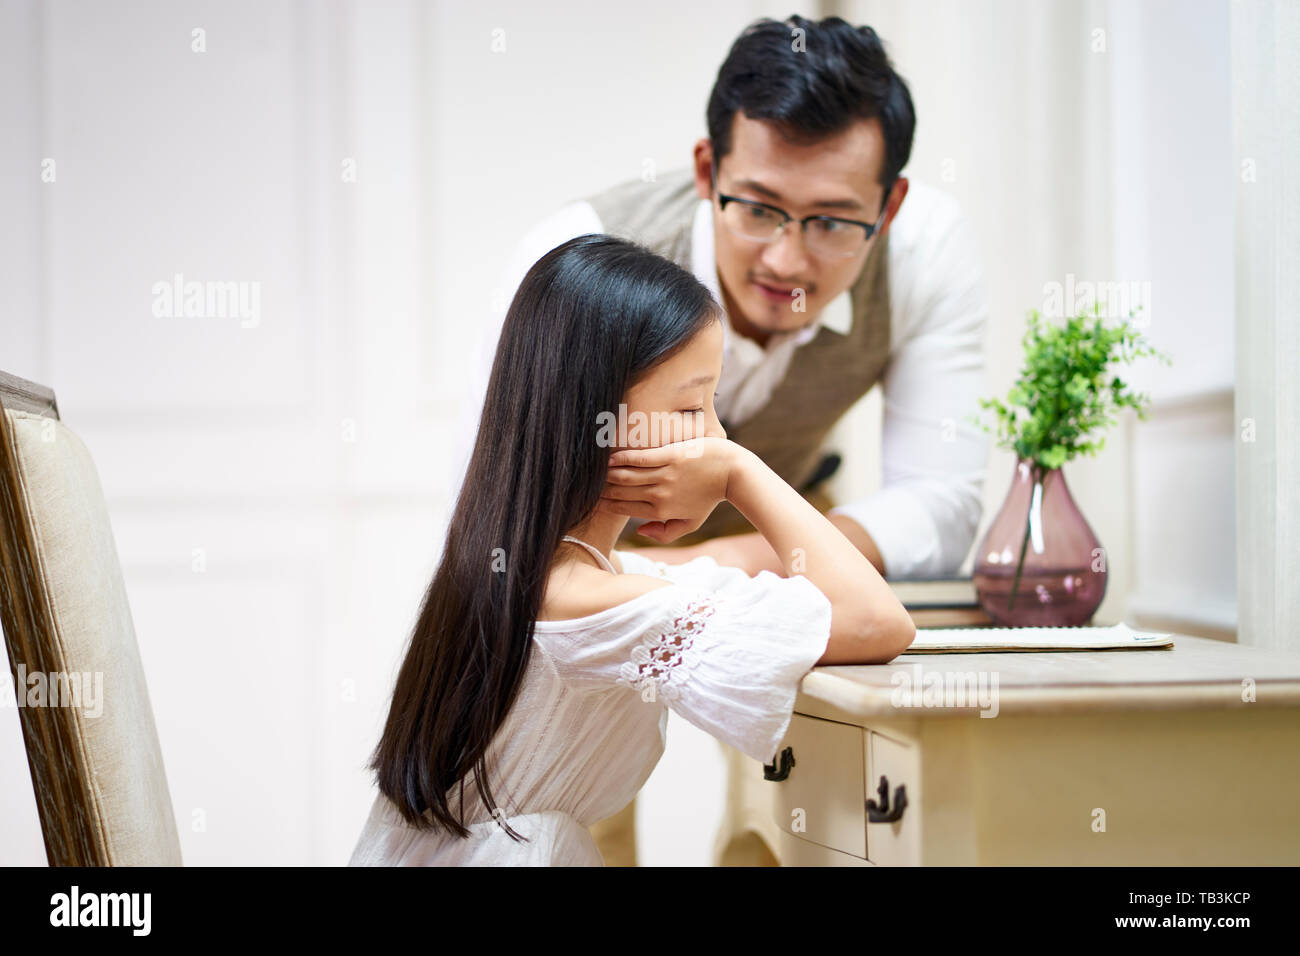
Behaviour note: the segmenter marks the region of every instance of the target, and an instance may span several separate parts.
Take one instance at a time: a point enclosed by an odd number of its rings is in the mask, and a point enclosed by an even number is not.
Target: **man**
[[[833,17],[817,22],[794,16],[783,22],[758,20],[737,38],[717,76],[707,107],[708,137],[694,144],[691,168],[649,181],[634,180],[570,204],[534,228],[521,244],[510,270],[513,284],[543,253],[579,233],[604,232],[629,237],[689,269],[712,290],[725,310],[723,369],[714,404],[729,438],[751,449],[824,511],[885,577],[951,574],[961,565],[977,531],[988,445],[983,434],[963,422],[976,411],[984,382],[983,338],[987,313],[973,243],[953,199],[900,175],[910,154],[915,122],[910,93],[890,63],[875,32]],[[833,508],[822,487],[839,462],[822,447],[830,428],[879,381],[883,386],[883,484],[877,494]],[[643,552],[672,564],[705,554],[749,572],[783,570],[768,544],[725,502],[693,533]],[[634,805],[592,829],[609,864],[635,864]],[[654,521],[655,540],[668,541]],[[684,517],[664,512],[659,521]]]

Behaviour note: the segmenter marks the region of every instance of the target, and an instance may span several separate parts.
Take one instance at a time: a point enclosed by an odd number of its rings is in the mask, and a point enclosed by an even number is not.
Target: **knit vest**
[[[722,420],[728,438],[756,453],[772,470],[824,510],[830,503],[818,489],[806,487],[823,456],[823,444],[830,429],[882,376],[890,354],[890,307],[887,274],[887,234],[878,236],[851,291],[852,328],[846,336],[822,326],[811,341],[796,348],[786,372],[766,404],[745,421],[734,425]],[[636,180],[618,185],[588,198],[606,233],[629,239],[691,271],[693,221],[700,201],[691,168],[662,175],[655,182]],[[673,543],[688,544],[714,536],[752,531],[752,527],[732,505],[723,501],[698,531]]]

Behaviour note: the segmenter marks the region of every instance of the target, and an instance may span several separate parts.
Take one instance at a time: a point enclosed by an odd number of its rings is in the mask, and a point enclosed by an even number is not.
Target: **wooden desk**
[[[785,741],[795,761],[784,780],[764,780],[764,766],[726,746],[729,777],[726,817],[714,851],[717,865],[1300,865],[1300,657],[1178,634],[1172,650],[904,655],[887,665],[819,667],[805,677]],[[895,822],[869,822],[865,801],[877,799],[881,778],[886,778],[891,802],[902,784],[907,804]]]

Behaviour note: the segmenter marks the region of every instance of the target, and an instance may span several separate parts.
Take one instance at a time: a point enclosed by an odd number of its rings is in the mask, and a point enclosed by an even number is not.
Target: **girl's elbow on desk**
[[[878,615],[851,615],[834,610],[832,619],[831,631],[826,650],[817,666],[840,664],[875,664],[888,663],[907,650],[916,636],[916,626],[905,610],[883,619]]]

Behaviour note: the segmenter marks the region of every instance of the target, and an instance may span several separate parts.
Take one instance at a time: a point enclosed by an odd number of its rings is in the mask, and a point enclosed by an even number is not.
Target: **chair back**
[[[0,616],[48,860],[51,865],[182,865],[179,838],[155,724],[108,512],[94,462],[84,443],[61,421],[52,389],[0,372]]]

